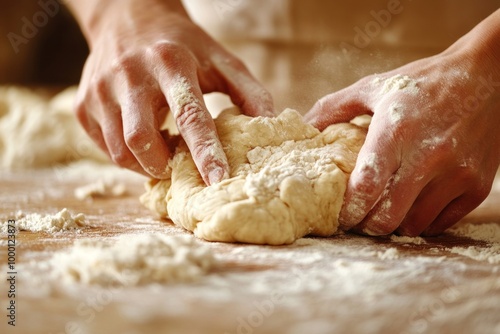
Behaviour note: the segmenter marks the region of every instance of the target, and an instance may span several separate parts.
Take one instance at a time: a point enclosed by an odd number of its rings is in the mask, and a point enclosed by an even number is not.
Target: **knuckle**
[[[88,98],[84,99],[87,101],[93,101],[101,103],[103,105],[107,104],[111,97],[110,89],[108,80],[104,77],[97,77],[92,79],[90,84],[90,88],[87,94],[86,94]],[[81,103],[86,103],[85,101]]]
[[[176,115],[176,119],[177,125],[181,128],[185,130],[190,128],[199,123],[201,119],[201,115],[202,111],[201,107],[197,101],[191,101],[179,106]]]
[[[113,162],[122,167],[129,168],[132,164],[132,160],[131,162],[130,156],[125,148],[121,147],[119,148],[114,150],[110,152],[110,155]]]
[[[483,182],[479,182],[481,183],[478,183],[474,190],[473,195],[473,197],[476,203],[479,204],[488,197],[488,196],[491,191],[491,185]]]
[[[143,127],[138,127],[124,134],[124,138],[128,148],[135,152],[142,150],[151,140],[151,132],[149,128]]]
[[[381,193],[383,189],[383,185],[378,175],[377,170],[372,167],[363,167],[363,169],[356,177],[351,179],[350,184],[350,189],[360,197],[368,199],[376,199]]]
[[[475,185],[479,187],[483,187],[481,179],[482,177],[480,170],[480,166],[477,166],[474,162],[468,161],[462,161],[458,167],[458,172],[456,176],[457,180],[465,184],[471,184]]]
[[[146,53],[148,58],[155,62],[159,61],[163,63],[176,65],[176,64],[189,62],[192,57],[191,51],[184,46],[168,41],[170,42],[161,42],[155,43],[147,48]]]
[[[112,74],[127,73],[133,70],[137,65],[140,60],[138,56],[136,54],[126,53],[113,60],[110,67],[110,71]]]

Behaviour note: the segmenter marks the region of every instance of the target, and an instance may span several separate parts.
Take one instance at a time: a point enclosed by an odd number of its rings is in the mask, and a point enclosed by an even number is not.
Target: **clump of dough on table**
[[[243,115],[236,115],[230,110],[224,112],[214,121],[230,166],[230,178],[211,186],[206,186],[198,172],[185,143],[181,140],[169,164],[171,178],[164,180],[151,180],[146,186],[147,191],[141,198],[142,203],[162,216],[171,219],[175,224],[193,232],[198,237],[209,241],[236,242],[277,245],[289,244],[306,235],[329,236],[338,230],[338,217],[349,175],[354,167],[359,150],[366,136],[366,128],[347,123],[331,125],[322,132],[303,122],[300,113],[287,108],[276,118],[257,117],[253,118]]]

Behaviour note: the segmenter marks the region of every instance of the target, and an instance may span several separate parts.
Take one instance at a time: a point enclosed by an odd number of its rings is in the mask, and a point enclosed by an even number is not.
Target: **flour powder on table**
[[[170,162],[171,178],[166,180],[152,180],[146,185],[147,191],[140,199],[149,208],[164,217],[170,218],[175,224],[193,232],[197,237],[211,241],[236,242],[277,245],[289,244],[306,235],[329,236],[336,232],[338,225],[338,217],[349,175],[354,167],[358,152],[365,139],[366,129],[349,123],[332,125],[322,132],[303,122],[300,113],[288,108],[275,118],[255,117],[236,115],[230,110],[224,112],[214,121],[230,166],[230,177],[216,185],[206,186],[198,172],[185,143],[181,140],[173,158]]]

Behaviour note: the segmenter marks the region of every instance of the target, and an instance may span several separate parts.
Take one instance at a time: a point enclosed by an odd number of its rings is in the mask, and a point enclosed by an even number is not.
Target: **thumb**
[[[365,114],[374,114],[368,104],[368,99],[365,92],[359,89],[358,85],[354,84],[337,92],[325,96],[316,102],[315,104],[308,113],[304,115],[304,121],[312,125],[322,131],[331,124],[343,122],[348,122],[357,116]]]

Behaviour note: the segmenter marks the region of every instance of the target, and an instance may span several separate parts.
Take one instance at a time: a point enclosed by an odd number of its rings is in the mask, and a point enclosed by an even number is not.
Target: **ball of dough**
[[[210,241],[237,242],[274,245],[289,244],[306,235],[329,236],[336,232],[338,227],[338,217],[349,175],[354,167],[359,150],[366,136],[366,128],[347,123],[332,125],[322,132],[302,121],[302,116],[294,110],[286,109],[278,117],[272,118],[235,115],[234,111],[225,111],[214,121],[230,166],[230,178],[212,186],[206,186],[198,172],[185,143],[181,140],[170,163],[171,178],[166,180],[153,180],[148,183],[146,192],[141,199],[146,206],[163,216],[171,219],[175,224],[193,232],[198,237]]]

